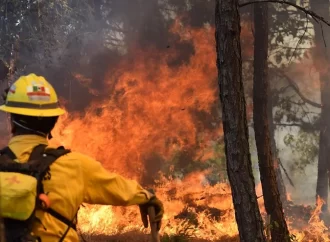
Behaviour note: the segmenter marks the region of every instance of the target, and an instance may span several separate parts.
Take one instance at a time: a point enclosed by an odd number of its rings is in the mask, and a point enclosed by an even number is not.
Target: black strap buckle
[[[7,155],[10,159],[15,160],[17,158],[13,151],[7,146],[8,147],[6,147],[0,151],[0,155]]]

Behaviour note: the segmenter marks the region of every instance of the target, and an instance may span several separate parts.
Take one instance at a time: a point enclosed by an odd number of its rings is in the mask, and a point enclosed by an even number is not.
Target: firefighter
[[[151,192],[143,188],[135,181],[126,179],[118,174],[108,172],[99,162],[88,156],[77,152],[70,152],[56,160],[50,167],[49,179],[43,181],[44,190],[50,201],[52,211],[57,211],[57,216],[41,210],[36,212],[37,221],[33,225],[33,233],[40,237],[42,241],[57,241],[65,235],[64,241],[79,241],[78,235],[73,225],[68,230],[68,224],[76,215],[82,203],[107,205],[122,206],[138,205],[144,222],[146,221],[148,206],[154,206],[156,213],[155,219],[159,230],[164,211],[162,202]],[[59,107],[57,95],[54,89],[45,78],[32,73],[21,77],[11,85],[5,96],[5,102],[0,108],[1,110],[10,114],[12,137],[9,142],[8,146],[20,162],[27,162],[33,148],[40,144],[48,145],[48,138],[51,138],[51,132],[60,116],[66,112]]]

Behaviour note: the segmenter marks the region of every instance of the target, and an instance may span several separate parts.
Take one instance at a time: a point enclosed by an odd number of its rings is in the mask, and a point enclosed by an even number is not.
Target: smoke
[[[282,96],[289,99],[292,104],[291,110],[295,110],[295,117],[299,118],[290,122],[298,124],[295,126],[291,126],[286,115],[280,122],[284,126],[278,125],[275,136],[280,158],[290,178],[294,184],[293,188],[284,173],[282,171],[284,181],[291,198],[295,203],[315,205],[317,173],[317,164],[318,156],[314,157],[308,152],[312,152],[313,146],[317,146],[311,139],[299,140],[302,131],[306,132],[307,137],[318,134],[319,125],[314,121],[320,116],[320,108],[315,107],[304,102],[302,97],[316,103],[320,103],[320,86],[319,77],[314,67],[313,61],[310,57],[308,48],[305,54],[306,58],[289,66],[290,67],[283,70],[294,83],[295,89],[299,91],[299,94],[291,88]],[[288,134],[295,138],[295,143],[290,148],[284,141]],[[286,87],[293,84],[285,80],[281,83],[281,87]],[[309,164],[303,165],[303,170],[296,168],[297,164],[301,165],[305,162]],[[306,123],[311,124],[311,128],[305,129],[304,125],[299,125]],[[295,106],[295,103],[300,105]]]
[[[196,30],[211,28],[210,32],[200,32],[196,38],[213,38],[213,17],[214,5],[213,1],[202,1],[196,0],[184,1],[168,0],[158,1],[150,0],[140,1],[134,0],[94,1],[90,6],[85,0],[78,5],[73,1],[43,1],[39,10],[43,13],[41,23],[45,26],[33,32],[28,24],[39,25],[35,17],[36,12],[30,11],[17,28],[11,28],[12,32],[20,36],[20,43],[18,47],[17,74],[25,74],[33,72],[44,76],[54,85],[66,109],[74,114],[71,118],[72,123],[77,119],[82,117],[86,120],[91,116],[103,117],[105,101],[110,99],[113,110],[125,112],[126,118],[130,117],[132,110],[127,109],[127,104],[136,97],[130,96],[130,101],[122,98],[137,86],[134,76],[128,81],[131,89],[119,88],[125,73],[135,73],[139,66],[148,64],[154,68],[146,70],[144,85],[165,85],[172,80],[161,80],[163,83],[153,79],[163,67],[153,63],[161,63],[169,70],[176,71],[186,68],[202,51],[215,50],[210,41],[208,46],[195,46],[193,38],[186,38],[178,31],[173,31],[173,27],[179,20],[186,35]],[[182,112],[188,113],[196,133],[215,130],[221,126],[220,107],[218,98],[206,109],[200,108],[196,95],[197,91],[185,87],[184,95],[196,98],[196,103],[187,108],[180,106]],[[246,97],[252,96],[252,74],[251,63],[253,38],[249,10],[245,9],[242,13],[242,38],[244,65],[244,78]],[[316,162],[305,169],[306,174],[290,173],[296,187],[292,189],[286,184],[294,200],[305,202],[314,199],[316,175]],[[300,88],[308,98],[318,101],[318,88],[313,86],[317,82],[317,78],[311,77],[306,63],[300,63],[291,68],[290,76],[299,82]],[[146,171],[142,179],[148,184],[155,178],[150,176],[162,168],[166,158],[154,150],[137,158],[143,160]],[[287,132],[297,136],[298,129],[277,129],[276,140],[282,162],[288,170],[292,161],[299,158],[282,142]],[[178,168],[184,168],[195,160],[203,146],[197,142],[178,154]],[[210,90],[217,90],[216,72],[211,72],[204,76]],[[174,114],[168,121],[180,125],[180,115]],[[141,118],[147,117],[147,112],[141,108],[135,110]],[[214,54],[203,59],[204,63],[215,63]],[[149,55],[145,63],[139,63],[140,57]],[[276,88],[279,89],[288,84],[282,80]],[[277,21],[286,22],[282,13]],[[256,154],[251,144],[251,152],[255,161]],[[182,132],[175,135],[189,136],[188,132]],[[6,122],[5,115],[1,115],[2,125]],[[98,107],[91,110],[90,106],[102,103]],[[178,77],[174,75],[167,75],[168,79]],[[119,121],[117,128],[121,131],[122,126]],[[248,107],[251,107],[251,101],[248,97]],[[151,51],[162,54],[150,55]],[[2,133],[7,133],[6,128],[2,128]],[[172,138],[172,143],[177,142],[177,138]],[[285,39],[284,44],[289,44],[289,40]],[[270,59],[274,62],[275,57],[271,55]],[[36,7],[31,3],[31,10]],[[195,141],[200,138],[196,134]],[[100,132],[105,129],[95,129]],[[291,47],[296,47],[294,42]],[[296,34],[290,31],[290,35]],[[181,137],[183,141],[187,137]],[[82,126],[87,129],[88,125]]]

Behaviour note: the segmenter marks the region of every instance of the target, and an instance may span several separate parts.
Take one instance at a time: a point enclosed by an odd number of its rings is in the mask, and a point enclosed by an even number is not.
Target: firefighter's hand
[[[154,222],[158,223],[157,224],[157,230],[160,230],[161,225],[161,221],[163,217],[164,211],[163,203],[155,196],[153,196],[147,203],[139,205],[141,216],[143,223],[145,228],[148,228],[148,207],[154,207],[155,211],[155,218]]]

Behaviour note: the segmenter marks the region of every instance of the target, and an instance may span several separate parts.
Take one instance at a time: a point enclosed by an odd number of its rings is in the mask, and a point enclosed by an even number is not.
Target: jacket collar
[[[46,138],[36,135],[18,135],[11,138],[8,145],[17,157],[18,158],[23,160],[27,160],[33,148],[34,147],[40,144],[43,144],[48,146],[48,141]]]
[[[36,135],[18,135],[13,137],[12,137],[9,142],[9,146],[23,145],[32,145],[43,144],[48,145],[48,141],[46,138]]]

